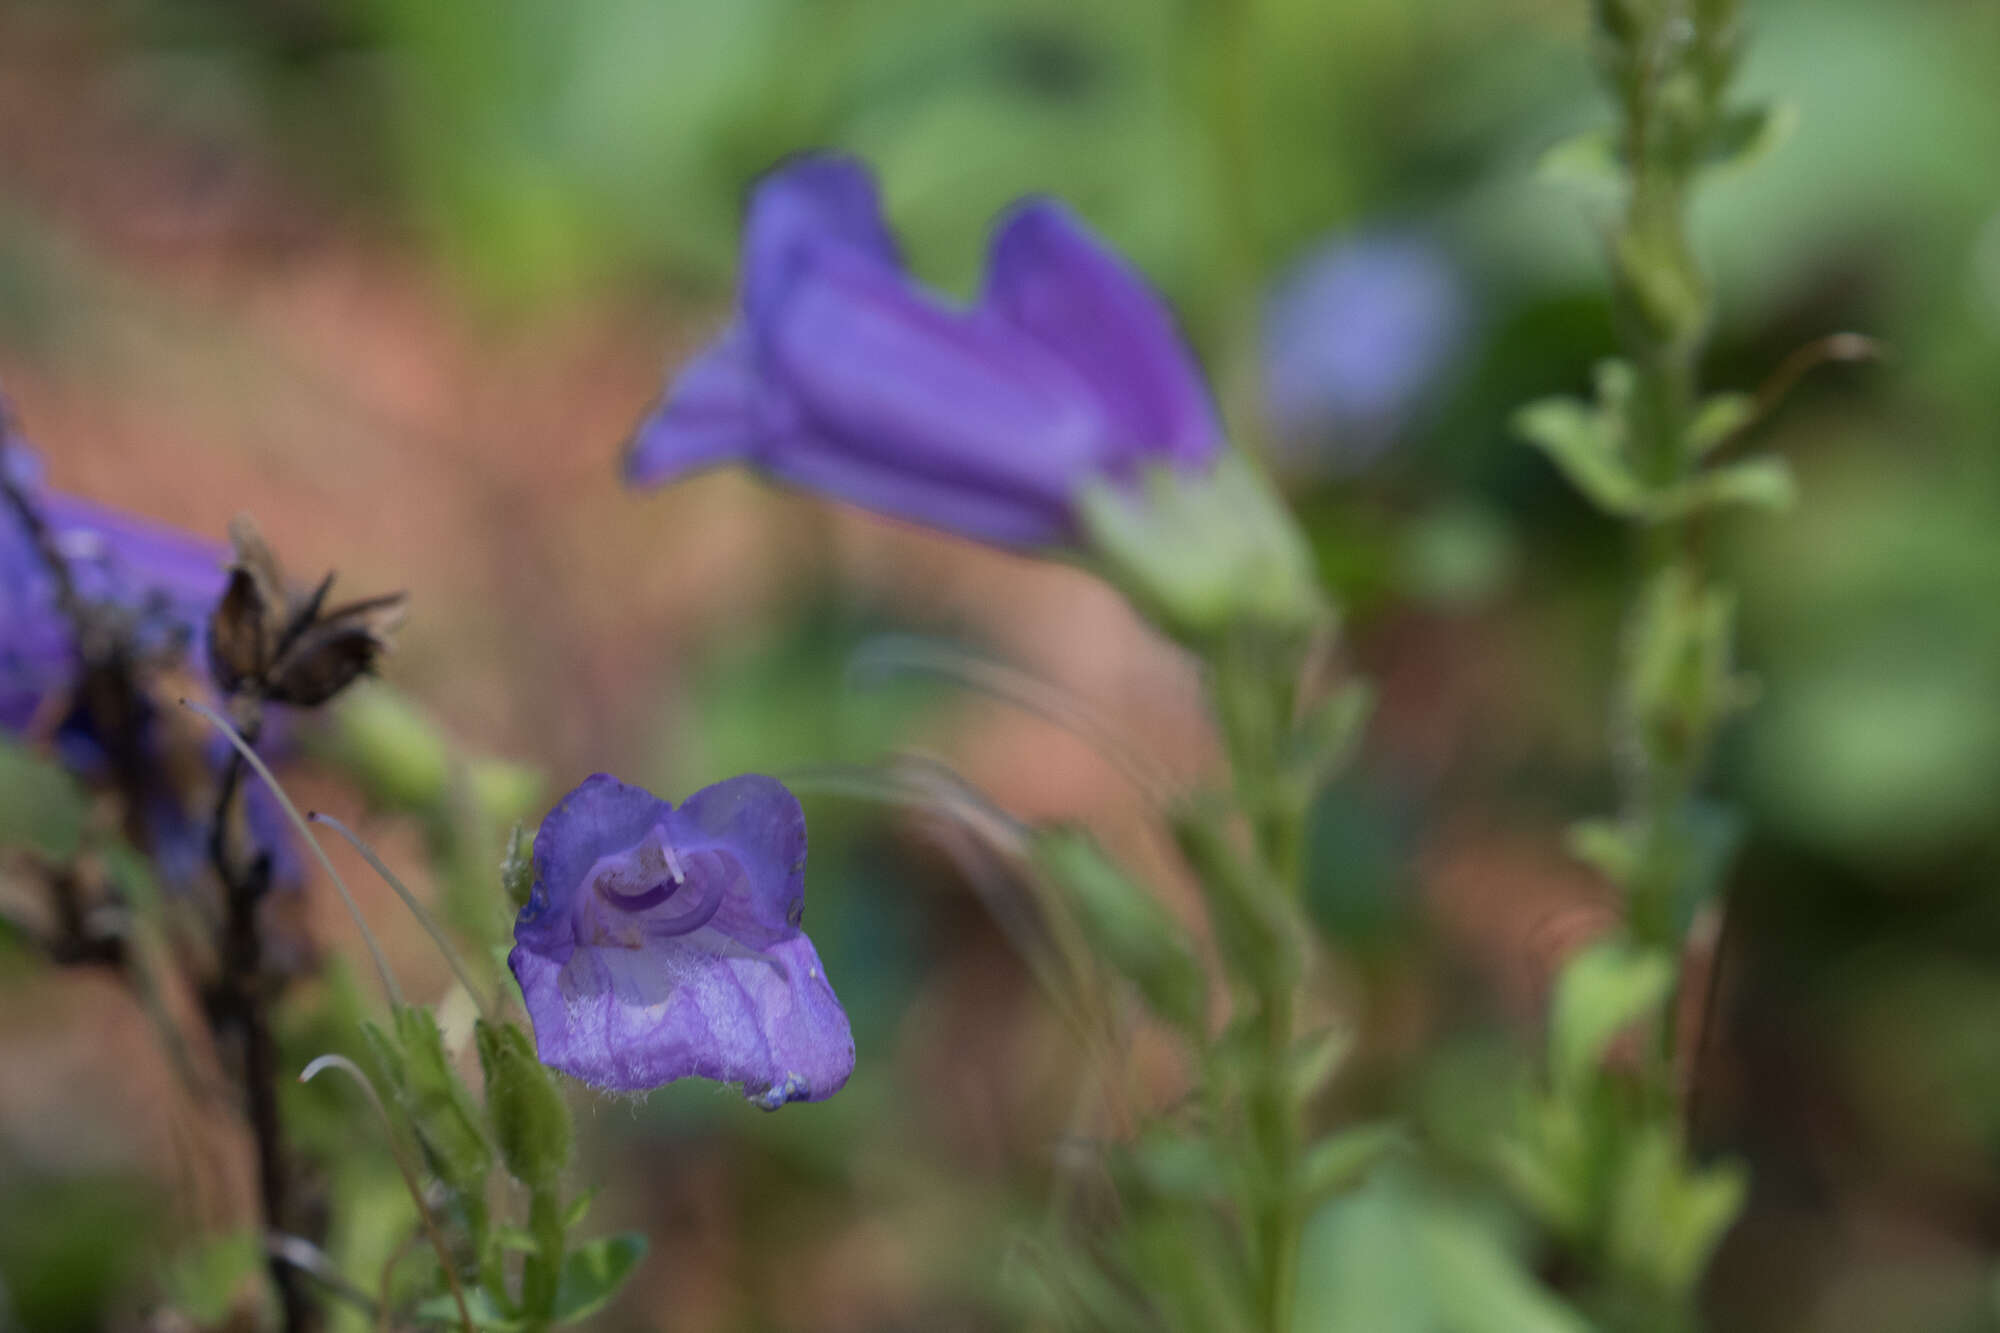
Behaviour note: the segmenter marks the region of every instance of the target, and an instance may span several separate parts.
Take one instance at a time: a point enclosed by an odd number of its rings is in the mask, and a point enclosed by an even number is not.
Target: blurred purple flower
[[[1205,471],[1224,444],[1202,375],[1166,308],[1133,269],[1094,238],[1066,208],[1050,200],[1023,200],[1002,217],[992,239],[984,291],[970,309],[947,304],[909,279],[881,213],[873,178],[853,159],[817,154],[796,160],[765,178],[753,193],[747,221],[738,318],[715,343],[686,366],[632,442],[624,465],[628,482],[652,486],[724,462],[747,462],[776,479],[886,514],[995,544],[1024,548],[1064,544],[1076,535],[1072,501],[1079,487],[1098,478],[1133,479],[1147,462]]]
[[[227,547],[45,487],[34,452],[15,443],[4,452],[9,476],[36,509],[82,603],[122,616],[134,652],[153,663],[183,659],[198,680],[207,681],[205,623],[226,582]],[[72,625],[59,604],[55,578],[16,511],[0,507],[0,731],[20,733],[54,706],[65,711],[51,718],[55,751],[67,766],[91,779],[110,770],[112,745],[69,700],[82,664]],[[187,885],[204,871],[213,796],[176,769],[153,701],[141,698],[135,745],[148,771],[140,814],[160,876],[167,884]],[[271,854],[273,884],[302,883],[304,868],[291,830],[267,790],[250,783],[242,798],[256,844]],[[209,773],[220,773],[229,752],[227,742],[203,731],[201,761]],[[284,721],[268,727],[263,750],[283,745]]]
[[[1297,460],[1322,459],[1337,469],[1365,465],[1385,449],[1445,371],[1463,340],[1468,319],[1467,302],[1459,277],[1436,246],[1415,237],[1396,236],[1337,241],[1323,246],[1291,271],[1268,301],[1264,319],[1264,401],[1272,425]]]
[[[585,780],[548,814],[535,839],[533,889],[517,920],[509,965],[519,981],[543,1063],[602,1089],[640,1092],[687,1076],[740,1084],[748,1098],[767,1110],[796,1100],[822,1100],[840,1089],[853,1069],[854,1049],[849,1024],[809,939],[801,932],[806,826],[797,799],[775,779],[748,774],[700,790],[676,809],[646,791],[600,773]]]
[[[15,445],[7,450],[8,467],[45,523],[53,549],[66,566],[80,601],[120,612],[131,625],[136,651],[159,657],[187,650],[200,658],[206,616],[223,589],[228,556],[225,547],[46,488],[40,482],[38,464],[27,450]],[[55,580],[22,522],[10,507],[0,514],[0,728],[19,732],[52,697],[67,691],[80,664],[71,626],[59,605]]]

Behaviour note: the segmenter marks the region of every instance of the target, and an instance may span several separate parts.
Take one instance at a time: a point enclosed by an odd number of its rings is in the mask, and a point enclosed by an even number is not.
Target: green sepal
[[[537,1060],[531,1040],[518,1026],[479,1019],[475,1025],[475,1037],[484,1078],[488,1118],[501,1158],[511,1175],[532,1189],[551,1189],[569,1162],[572,1146],[572,1126],[569,1110],[554,1075]]]
[[[1075,496],[1075,507],[1091,561],[1114,586],[1171,635],[1193,645],[1210,644],[1232,628],[1247,627],[1304,636],[1324,621],[1328,612],[1308,546],[1291,513],[1263,477],[1240,454],[1228,450],[1207,472],[1193,473],[1169,466],[1151,466],[1133,486],[1105,478],[1085,484]]]
[[[525,906],[531,895],[535,877],[534,855],[533,850],[534,832],[517,823],[512,828],[500,869],[502,884],[508,900],[517,911]]]

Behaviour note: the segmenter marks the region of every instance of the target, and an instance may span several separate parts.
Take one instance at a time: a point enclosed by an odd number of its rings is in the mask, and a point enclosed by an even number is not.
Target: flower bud
[[[481,1019],[475,1025],[475,1035],[484,1076],[488,1116],[504,1163],[511,1174],[531,1189],[545,1189],[553,1185],[568,1162],[573,1141],[570,1113],[553,1075],[538,1060],[528,1035],[512,1024],[493,1024]]]

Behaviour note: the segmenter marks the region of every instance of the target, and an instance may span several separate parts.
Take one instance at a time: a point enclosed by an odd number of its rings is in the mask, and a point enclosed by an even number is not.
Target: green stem
[[[1631,464],[1649,486],[1659,492],[1685,481],[1700,464],[1687,439],[1700,402],[1699,367],[1713,317],[1713,295],[1693,251],[1687,213],[1705,149],[1720,119],[1739,44],[1738,0],[1598,0],[1601,65],[1618,105],[1630,188],[1611,246],[1615,316],[1620,339],[1636,378],[1626,423]],[[1628,883],[1628,927],[1635,941],[1679,955],[1683,944],[1677,906],[1694,851],[1693,814],[1703,764],[1723,715],[1705,677],[1653,684],[1666,698],[1644,698],[1646,661],[1634,650],[1620,691],[1627,713],[1621,722],[1632,757],[1623,775],[1625,819],[1637,852]],[[1712,593],[1702,572],[1694,517],[1684,515],[1645,524],[1637,531],[1641,569],[1631,617],[1635,645],[1649,614],[1690,625],[1707,615]],[[1642,1095],[1646,1118],[1674,1122],[1679,1117],[1675,1051],[1680,977],[1678,971],[1646,1045]],[[1652,598],[1670,596],[1687,600],[1664,609],[1652,606]],[[1660,1310],[1670,1322],[1686,1312]]]
[[[1284,750],[1290,736],[1292,700],[1300,663],[1291,645],[1240,635],[1216,646],[1211,658],[1214,692],[1240,808],[1249,822],[1254,855],[1245,887],[1267,900],[1270,920],[1285,920],[1302,895],[1304,798],[1283,776]],[[1260,1060],[1248,1079],[1245,1110],[1253,1156],[1244,1202],[1256,1263],[1259,1324],[1272,1333],[1291,1333],[1304,1208],[1296,1187],[1302,1149],[1301,1107],[1291,1085],[1291,1066],[1300,989],[1299,971],[1266,957],[1239,977],[1256,1002]]]
[[[1264,1321],[1271,1333],[1291,1333],[1303,1218],[1296,1182],[1299,1161],[1301,1128],[1289,1077],[1289,1057],[1293,1042],[1295,997],[1289,988],[1275,988],[1264,1000],[1264,1059],[1253,1101],[1253,1121],[1265,1168],[1260,1186],[1263,1197],[1257,1224]]]
[[[1214,180],[1219,262],[1214,267],[1213,305],[1224,415],[1236,445],[1253,458],[1262,458],[1262,422],[1256,378],[1257,308],[1262,279],[1256,210],[1256,74],[1254,40],[1258,0],[1213,0],[1209,25],[1192,30],[1206,35],[1189,64],[1214,80],[1206,90]]]
[[[522,1299],[525,1314],[524,1327],[532,1332],[548,1328],[551,1323],[565,1248],[563,1212],[556,1188],[552,1185],[538,1185],[530,1192],[529,1229],[537,1247],[523,1266]]]

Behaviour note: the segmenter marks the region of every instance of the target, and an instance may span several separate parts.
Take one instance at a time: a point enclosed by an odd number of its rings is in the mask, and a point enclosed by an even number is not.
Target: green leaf
[[[1777,511],[1789,509],[1796,501],[1796,484],[1787,460],[1771,455],[1762,455],[1703,470],[1659,496],[1649,515],[1656,520],[1670,519],[1701,511],[1735,505]]]
[[[1303,1102],[1317,1095],[1354,1048],[1355,1033],[1348,1027],[1334,1027],[1306,1038],[1294,1045],[1291,1053],[1289,1074],[1293,1095]]]
[[[463,1291],[466,1310],[475,1328],[492,1333],[513,1333],[523,1327],[523,1320],[500,1310],[488,1292],[474,1286]],[[448,1291],[428,1298],[418,1304],[412,1312],[417,1319],[458,1328],[461,1323],[458,1303]]]
[[[1540,1285],[1483,1221],[1475,1215],[1436,1205],[1417,1219],[1416,1233],[1439,1315],[1439,1327],[1452,1333],[1590,1333],[1590,1324]]]
[[[1509,1185],[1518,1200],[1557,1234],[1573,1238],[1583,1233],[1590,1218],[1591,1202],[1587,1174],[1580,1154],[1563,1151],[1566,1139],[1535,1135],[1501,1139],[1495,1146],[1493,1160],[1501,1178]],[[1551,1109],[1544,1105],[1538,1111]]]
[[[1215,1143],[1205,1138],[1191,1137],[1164,1130],[1149,1131],[1123,1154],[1132,1173],[1146,1189],[1163,1198],[1186,1201],[1218,1202],[1229,1198],[1233,1165],[1218,1153]]]
[[[1666,999],[1674,974],[1672,962],[1665,954],[1611,939],[1583,949],[1566,964],[1557,983],[1550,1018],[1550,1055],[1552,1080],[1559,1099],[1572,1100],[1591,1082],[1606,1049],[1618,1034]]]
[[[1626,188],[1626,176],[1613,130],[1607,126],[1581,133],[1561,141],[1547,149],[1538,160],[1535,169],[1535,176],[1550,184],[1606,193],[1618,193]]]
[[[565,1260],[557,1289],[553,1317],[556,1324],[573,1323],[589,1316],[611,1300],[644,1256],[648,1245],[646,1236],[637,1232],[626,1232],[588,1242],[572,1250]]]
[[[1409,1146],[1411,1141],[1404,1127],[1394,1122],[1353,1126],[1320,1140],[1307,1151],[1300,1170],[1300,1192],[1310,1208],[1333,1196],[1358,1185],[1376,1165],[1391,1153]]]
[[[1785,101],[1740,108],[1723,116],[1710,138],[1703,165],[1711,171],[1736,172],[1754,165],[1778,150],[1795,132],[1801,119],[1797,104]]]
[[[401,1049],[397,1042],[373,1021],[364,1019],[359,1023],[368,1055],[377,1067],[374,1071],[383,1086],[390,1090],[399,1106],[407,1099],[407,1077]]]
[[[1620,452],[1620,437],[1607,414],[1571,397],[1555,397],[1534,401],[1517,410],[1512,420],[1513,431],[1544,452],[1574,487],[1601,509],[1614,515],[1633,516],[1644,511],[1647,496],[1641,481],[1626,464]]]
[[[1590,1326],[1539,1283],[1510,1246],[1496,1216],[1470,1209],[1401,1170],[1383,1170],[1372,1175],[1365,1185],[1333,1199],[1315,1213],[1303,1237],[1299,1309],[1293,1328],[1318,1333],[1589,1333]]]
[[[494,1155],[483,1131],[478,1108],[452,1064],[433,1014],[426,1007],[405,1005],[395,1013],[395,1027],[400,1043],[404,1081],[398,1090],[433,1169],[443,1181],[468,1199],[482,1198]]]
[[[580,1225],[601,1191],[602,1185],[592,1187],[576,1197],[565,1209],[562,1220],[563,1230],[568,1231]]]
[[[0,738],[0,848],[22,848],[50,862],[61,864],[73,860],[79,851],[88,808],[85,790],[60,765],[13,741]]]
[[[1609,818],[1593,818],[1579,821],[1570,828],[1567,839],[1567,849],[1574,858],[1596,870],[1614,885],[1624,887],[1629,883],[1639,864],[1639,849],[1635,846],[1632,834],[1620,821]]]
[[[1734,392],[1712,395],[1703,402],[1687,431],[1687,447],[1695,457],[1705,457],[1755,419],[1758,401],[1755,395]]]
[[[1740,1212],[1748,1182],[1742,1170],[1729,1164],[1697,1169],[1686,1158],[1685,1150],[1671,1126],[1648,1125],[1620,1162],[1607,1246],[1614,1264],[1669,1291],[1686,1292],[1699,1280],[1717,1244]]]

